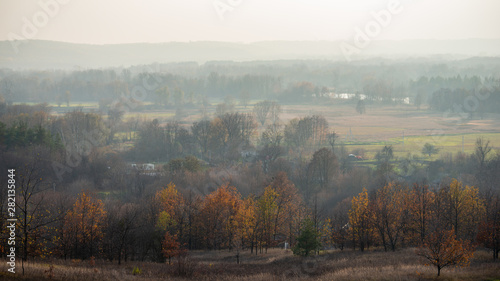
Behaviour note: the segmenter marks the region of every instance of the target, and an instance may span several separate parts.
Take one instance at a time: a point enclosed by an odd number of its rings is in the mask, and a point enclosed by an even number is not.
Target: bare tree
[[[24,263],[27,259],[30,252],[38,251],[37,247],[42,247],[41,236],[44,228],[59,219],[51,214],[44,205],[47,204],[46,196],[46,192],[50,187],[44,177],[47,173],[43,168],[48,166],[41,158],[39,151],[33,151],[34,156],[23,165],[16,169],[16,190],[17,192],[16,205],[18,212],[18,223],[20,227],[22,246],[22,269],[24,275]]]
[[[360,114],[364,114],[366,111],[366,109],[365,104],[363,100],[359,100],[356,107],[356,111]]]
[[[486,141],[481,137],[482,138],[477,138],[476,143],[475,151],[473,155],[476,159],[479,171],[482,171],[485,165],[488,154],[490,153],[492,148],[489,146],[490,142],[490,140]]]
[[[138,218],[140,215],[140,209],[137,204],[129,203],[122,204],[118,203],[112,204],[108,202],[108,231],[107,235],[109,236],[106,242],[108,245],[108,258],[112,260],[115,256],[118,260],[118,264],[120,264],[123,258],[128,259],[129,251],[132,247],[134,243],[133,235],[133,231],[139,227]]]
[[[282,112],[281,105],[274,101],[272,102],[271,103],[270,114],[269,118],[270,118],[272,124],[278,124],[280,121],[279,117]]]
[[[318,183],[321,188],[325,188],[329,186],[332,181],[334,176],[337,172],[338,168],[338,162],[334,154],[330,150],[326,148],[322,148],[314,153],[313,158],[310,163],[308,169],[308,174],[312,181]]]
[[[191,127],[191,131],[194,138],[196,142],[200,147],[202,156],[206,157],[208,151],[210,138],[210,124],[211,122],[207,120],[203,120],[199,122],[194,122],[192,126]]]
[[[333,131],[327,135],[328,142],[330,145],[332,149],[332,152],[334,152],[334,149],[335,143],[338,137],[337,133],[334,131]]]
[[[263,127],[268,117],[272,105],[271,101],[266,101],[268,100],[264,101],[261,101],[254,105],[253,111],[258,121],[258,123],[259,121]]]

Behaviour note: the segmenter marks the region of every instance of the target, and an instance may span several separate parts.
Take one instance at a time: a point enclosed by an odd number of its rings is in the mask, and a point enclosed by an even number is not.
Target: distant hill
[[[201,63],[208,61],[239,61],[313,59],[346,60],[340,48],[342,42],[322,41],[271,41],[251,43],[201,42],[140,43],[132,44],[102,45],[78,44],[50,41],[34,40],[19,41],[17,54],[10,41],[0,41],[0,68],[11,68],[18,69],[31,68],[42,69],[106,67],[113,67],[146,64],[190,61]],[[411,58],[435,55],[444,56],[448,59],[474,57],[495,57],[500,56],[500,40],[486,39],[472,39],[468,40],[414,40],[392,41],[374,41],[351,59],[364,59],[374,56],[379,56],[389,58]],[[354,43],[346,41],[349,45]]]

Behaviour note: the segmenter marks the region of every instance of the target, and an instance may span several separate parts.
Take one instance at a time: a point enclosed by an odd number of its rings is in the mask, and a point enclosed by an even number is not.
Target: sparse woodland
[[[6,170],[15,168],[18,259],[23,261],[24,280],[110,280],[128,277],[149,280],[190,277],[199,280],[262,280],[401,279],[418,280],[448,274],[467,280],[478,278],[499,278],[500,228],[500,156],[488,139],[478,137],[472,152],[459,152],[432,159],[439,149],[427,143],[420,152],[424,160],[395,155],[394,147],[386,144],[366,163],[362,151],[351,151],[340,141],[333,125],[319,113],[284,118],[284,102],[299,103],[305,100],[321,103],[327,101],[327,89],[322,88],[324,76],[305,71],[316,83],[292,80],[298,70],[292,67],[286,75],[289,87],[283,88],[281,78],[272,74],[231,76],[210,71],[204,79],[176,74],[115,72],[99,70],[79,71],[64,75],[58,72],[47,73],[41,81],[32,80],[40,74],[0,72],[0,166],[2,187],[8,180]],[[406,80],[405,95],[412,92],[412,106],[429,105],[428,111],[447,111],[451,99],[462,100],[475,91],[491,96],[488,103],[481,103],[482,114],[469,114],[466,118],[484,118],[483,113],[496,114],[500,95],[498,81],[490,77],[417,77]],[[398,87],[385,79],[365,75],[360,89],[367,97],[364,103],[354,102],[353,110],[364,117],[374,103],[393,106],[400,97]],[[151,104],[127,98],[134,82],[155,78],[164,83],[149,95]],[[0,253],[7,256],[7,192],[0,194]],[[83,101],[99,101],[99,109],[91,111],[68,107],[77,96]],[[147,118],[138,114],[174,109],[176,118]],[[388,275],[371,275],[370,270],[384,267],[380,260],[385,260],[395,270],[383,269]],[[41,100],[60,103],[56,106],[11,103]],[[354,75],[341,83],[346,88],[362,79]],[[207,98],[224,98],[223,102],[213,106]],[[347,74],[339,70],[335,77],[339,80]],[[482,271],[485,275],[473,275],[474,269]],[[223,71],[242,71],[228,66]],[[408,77],[395,76],[401,82]],[[260,101],[251,103],[249,96]],[[469,271],[455,266],[474,268]]]

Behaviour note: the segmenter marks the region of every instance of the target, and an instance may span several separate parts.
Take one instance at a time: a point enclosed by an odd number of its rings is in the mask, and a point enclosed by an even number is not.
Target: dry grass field
[[[179,276],[177,262],[173,261],[172,265],[147,262],[135,262],[129,261],[121,265],[113,263],[96,260],[94,266],[88,261],[41,260],[25,264],[25,276],[21,274],[20,262],[16,274],[8,273],[6,263],[2,262],[0,269],[0,280],[40,280],[83,281],[128,280],[204,280],[239,281],[274,280],[453,280],[500,280],[500,262],[492,262],[490,253],[478,249],[469,267],[461,268],[452,267],[443,269],[440,277],[436,278],[436,268],[422,264],[414,249],[399,250],[395,252],[371,251],[363,253],[348,250],[341,252],[337,250],[323,253],[317,257],[305,258],[293,256],[291,252],[280,249],[270,249],[267,254],[260,254],[256,255],[246,251],[241,254],[241,265],[236,263],[235,252],[223,251],[203,251],[191,253],[188,261],[183,263],[187,276]],[[139,274],[133,275],[134,267],[141,269]]]
[[[482,119],[475,118],[471,120],[457,118],[458,115],[432,112],[425,109],[418,110],[413,106],[404,105],[396,106],[367,106],[366,113],[361,115],[356,112],[354,106],[349,104],[340,104],[338,105],[311,106],[289,105],[283,107],[284,111],[282,118],[285,122],[296,117],[302,117],[313,114],[323,115],[329,123],[330,128],[339,135],[338,143],[344,143],[349,151],[360,149],[365,150],[365,159],[373,159],[376,152],[381,150],[386,145],[393,145],[395,157],[405,157],[409,153],[424,157],[419,153],[425,143],[431,143],[440,149],[440,154],[462,152],[462,136],[464,141],[463,149],[467,154],[474,150],[475,142],[478,137],[483,137],[491,142],[491,146],[495,149],[500,148],[500,114],[485,114]],[[434,159],[440,156],[435,155],[428,160]]]
[[[419,110],[414,106],[408,105],[391,106],[367,105],[365,114],[361,115],[356,112],[354,104],[343,101],[333,101],[327,104],[282,105],[281,121],[285,124],[291,119],[315,114],[324,116],[328,122],[330,129],[335,131],[339,135],[338,143],[344,143],[350,152],[359,149],[365,150],[365,159],[372,159],[376,152],[382,149],[384,145],[393,145],[395,157],[404,157],[409,153],[421,156],[420,151],[425,143],[431,143],[440,149],[440,153],[455,153],[462,150],[462,136],[464,141],[463,149],[467,154],[473,151],[477,137],[483,137],[491,142],[492,147],[496,149],[500,148],[500,114],[484,114],[482,119],[476,114],[472,120],[461,119],[457,113],[434,112],[423,108]],[[161,123],[175,118],[175,109],[137,112],[127,112],[123,119],[140,116],[145,119],[159,119]],[[185,115],[182,119],[178,120],[181,125],[188,127],[202,117],[200,109],[187,107],[184,111]],[[75,102],[74,107],[82,107],[88,110],[97,110],[97,103],[81,103]],[[259,100],[252,100],[247,107],[238,105],[234,108],[241,112],[252,112],[253,105]],[[219,101],[213,101],[207,112],[211,117],[215,112],[215,106]],[[260,133],[264,128],[260,126],[258,130]],[[255,134],[255,140],[257,141],[259,134]],[[440,157],[435,155],[428,160]]]

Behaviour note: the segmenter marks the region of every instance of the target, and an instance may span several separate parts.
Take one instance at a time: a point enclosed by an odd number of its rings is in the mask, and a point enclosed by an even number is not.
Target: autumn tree
[[[373,219],[372,214],[369,208],[369,200],[367,190],[363,188],[363,191],[357,196],[353,197],[351,204],[351,208],[349,212],[349,223],[353,240],[354,245],[358,243],[362,252],[369,244],[371,237],[373,229],[372,228],[372,223]]]
[[[261,252],[263,247],[267,250],[272,244],[274,236],[274,232],[275,228],[277,207],[276,203],[276,199],[279,195],[271,186],[267,186],[257,202],[257,211],[259,230],[259,241]]]
[[[159,203],[160,209],[160,215],[162,214],[166,215],[165,222],[170,225],[175,224],[181,215],[181,207],[184,203],[184,200],[182,196],[178,191],[174,183],[170,182],[167,187],[158,191],[155,195],[155,200]]]
[[[429,235],[424,244],[417,250],[417,254],[425,258],[430,265],[436,266],[438,271],[437,275],[440,276],[441,270],[446,267],[455,265],[460,266],[467,266],[474,253],[474,249],[471,243],[456,238],[455,231],[451,230],[437,230]]]
[[[486,210],[486,217],[484,221],[480,224],[477,238],[480,243],[492,251],[494,260],[497,260],[500,252],[500,197],[497,193],[496,195],[491,197],[488,201]]]
[[[255,243],[257,223],[257,217],[256,204],[255,200],[253,196],[250,196],[242,200],[240,207],[237,212],[236,217],[236,221],[237,227],[236,236],[235,240],[239,240],[240,241],[235,241],[238,247],[236,247],[238,251],[240,247],[245,249],[245,246],[250,246],[251,251],[253,254],[253,248]]]
[[[464,186],[458,180],[454,179],[450,184],[442,188],[439,193],[444,202],[444,211],[447,221],[453,229],[457,237],[467,239],[471,241],[476,238],[479,223],[481,222],[485,214],[485,208],[483,199],[480,198],[478,189],[472,186]]]
[[[212,249],[221,249],[226,247],[230,248],[232,244],[236,230],[236,216],[241,203],[241,196],[237,190],[233,187],[225,184],[205,197],[200,212],[200,218],[204,235],[205,245]]]
[[[164,256],[169,259],[168,260],[169,264],[171,264],[171,258],[174,257],[178,256],[182,252],[181,245],[178,240],[176,235],[171,235],[168,231],[165,235],[164,239],[162,242],[162,249]]]
[[[284,172],[279,172],[274,177],[270,185],[272,189],[276,193],[275,202],[276,207],[274,221],[273,240],[277,239],[276,235],[279,233],[286,234],[288,242],[292,242],[295,231],[301,226],[294,221],[294,217],[298,217],[303,203],[302,198],[293,182],[289,180],[287,174]]]
[[[93,256],[99,253],[101,241],[104,235],[103,231],[104,227],[104,224],[107,214],[104,208],[104,203],[87,192],[83,192],[78,195],[76,202],[74,204],[72,209],[68,211],[65,217],[65,235],[71,236],[72,244],[73,257],[88,258]]]
[[[416,242],[416,244],[421,244],[425,241],[431,227],[431,223],[433,218],[434,211],[438,211],[433,208],[435,199],[435,193],[429,190],[428,185],[415,183],[410,191],[409,199],[408,204],[408,209],[410,213],[409,218],[409,229],[413,235],[412,240]]]
[[[404,237],[404,231],[408,224],[409,214],[407,207],[409,198],[407,188],[397,183],[390,183],[376,191],[376,198],[371,202],[371,206],[374,216],[374,225],[378,231],[382,241],[385,250],[387,250],[387,245],[391,246],[391,251],[395,251],[397,245]]]

